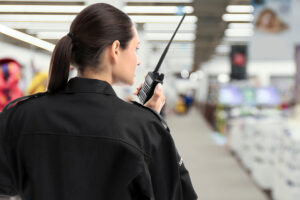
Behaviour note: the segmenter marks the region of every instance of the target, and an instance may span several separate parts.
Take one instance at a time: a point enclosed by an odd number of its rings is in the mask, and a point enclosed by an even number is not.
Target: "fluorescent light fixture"
[[[145,38],[148,40],[170,40],[171,36],[172,38],[172,33],[145,33]],[[174,36],[174,41],[194,41],[195,39],[195,34],[191,33],[177,33],[175,37]]]
[[[26,15],[18,14],[2,14],[4,15],[0,15],[0,22],[72,22],[76,15],[36,15],[30,14]]]
[[[227,5],[226,11],[229,13],[252,13],[254,11],[254,7],[251,5],[229,5],[228,7]]]
[[[225,30],[225,36],[230,37],[249,37],[253,36],[253,30],[249,29],[229,29]]]
[[[36,12],[41,13],[78,13],[87,6],[69,6],[63,5],[59,6],[43,5],[0,5],[0,12],[13,12],[32,13]]]
[[[231,44],[236,43],[240,44],[243,43],[247,44],[250,40],[251,37],[240,37],[237,36],[233,37],[224,37],[223,40],[225,43]]]
[[[144,24],[144,30],[147,31],[171,31],[171,32],[175,30],[177,26],[177,24],[173,23],[169,24],[165,23],[164,24],[156,23],[148,23]],[[190,24],[182,24],[180,28],[179,27],[179,32],[180,30],[189,31],[195,31],[198,25],[189,23]]]
[[[125,2],[135,2],[142,3],[146,3],[150,2],[150,3],[154,2],[159,3],[191,3],[194,1],[192,0],[125,0]]]
[[[43,2],[61,2],[59,3],[68,2],[74,2],[85,3],[85,1],[83,0],[43,0]],[[41,0],[14,0],[12,1],[21,2],[41,2]],[[11,0],[3,0],[1,1],[7,2],[11,2]]]
[[[25,30],[29,29],[29,30],[34,32],[34,33],[38,31],[48,31],[52,30],[59,31],[68,31],[70,26],[70,22],[49,22],[45,23],[39,22],[1,22],[1,24],[9,27],[15,29],[25,29]]]
[[[228,28],[231,29],[241,29],[239,28],[244,29],[248,29],[246,28],[250,29],[253,29],[254,27],[255,26],[251,23],[229,23]]]
[[[224,14],[222,17],[223,20],[226,21],[244,21],[246,22],[253,21],[254,17],[253,14]]]
[[[182,17],[183,16],[147,16],[131,15],[130,18],[131,18],[133,22],[138,23],[174,23],[178,24]],[[186,16],[184,21],[183,24],[186,23],[196,23],[197,21],[197,17],[195,16]]]
[[[35,46],[39,47],[48,51],[52,52],[55,46],[54,44],[44,41],[29,35],[15,30],[1,24],[0,25],[0,32],[4,34],[17,39]]]
[[[174,6],[125,6],[123,10],[127,13],[169,13],[167,14],[179,13],[183,12],[188,13],[192,13],[194,10],[195,9],[191,6],[185,6],[181,8],[182,7]]]
[[[38,38],[43,39],[59,39],[66,35],[69,32],[38,32],[37,35]]]

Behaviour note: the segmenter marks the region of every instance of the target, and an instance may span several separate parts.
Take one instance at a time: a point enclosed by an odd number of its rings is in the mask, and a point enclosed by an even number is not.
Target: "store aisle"
[[[225,147],[216,145],[211,136],[212,131],[200,114],[196,109],[192,109],[188,115],[180,116],[173,115],[168,117],[167,120],[176,144],[186,166],[190,172],[194,186],[200,200],[204,199],[207,200],[265,200],[269,199],[265,195],[254,183],[246,172],[241,168],[236,160]]]

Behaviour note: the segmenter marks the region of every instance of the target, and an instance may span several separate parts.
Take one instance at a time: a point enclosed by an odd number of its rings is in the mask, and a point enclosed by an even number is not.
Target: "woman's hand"
[[[159,84],[157,84],[156,88],[155,88],[153,96],[143,105],[153,109],[159,113],[160,113],[161,110],[165,103],[165,97],[162,90],[162,86],[159,82]],[[137,91],[133,94],[137,95],[142,86],[141,84],[137,89]]]

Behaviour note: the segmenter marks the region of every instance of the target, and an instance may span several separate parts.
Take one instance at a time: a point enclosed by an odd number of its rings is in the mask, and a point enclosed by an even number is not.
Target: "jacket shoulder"
[[[38,93],[31,95],[21,97],[14,100],[9,103],[3,108],[2,113],[4,113],[8,111],[10,109],[18,104],[18,103],[31,100],[32,99],[38,98],[45,95],[46,94],[48,93],[46,92],[42,92]]]
[[[154,110],[139,103],[135,101],[131,101],[131,102],[134,106],[139,107],[142,111],[147,112],[152,116],[156,118],[167,131],[169,132],[169,128],[166,122],[158,112]]]

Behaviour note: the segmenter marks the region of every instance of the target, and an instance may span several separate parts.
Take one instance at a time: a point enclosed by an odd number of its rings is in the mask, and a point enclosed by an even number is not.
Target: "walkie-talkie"
[[[152,72],[148,72],[147,77],[146,75],[145,81],[142,86],[137,95],[138,96],[141,103],[144,104],[152,97],[156,86],[159,83],[163,84],[164,74],[158,72],[163,61],[166,55],[170,45],[184,19],[186,14],[184,14],[174,33],[166,47],[161,57],[160,58],[158,63],[154,71]]]

